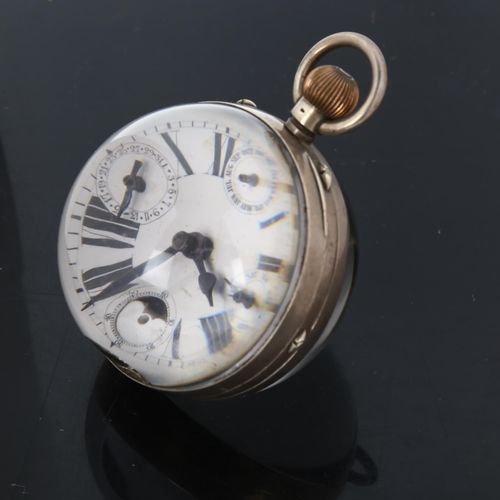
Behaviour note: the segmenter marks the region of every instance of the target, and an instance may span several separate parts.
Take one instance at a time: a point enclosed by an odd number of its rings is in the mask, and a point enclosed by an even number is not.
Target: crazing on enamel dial
[[[63,271],[63,285],[73,313],[84,333],[108,352],[137,370],[153,385],[172,387],[196,383],[220,374],[243,359],[273,331],[292,292],[304,236],[301,232],[301,193],[294,166],[278,147],[270,127],[245,111],[222,105],[201,104],[166,109],[147,116],[131,124],[102,146],[88,162],[75,185],[68,201],[64,223],[64,242],[69,264]]]

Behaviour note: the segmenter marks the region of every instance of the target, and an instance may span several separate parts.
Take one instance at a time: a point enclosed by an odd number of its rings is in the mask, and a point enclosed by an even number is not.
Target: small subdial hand
[[[258,186],[259,182],[259,177],[255,174],[248,174],[250,175],[245,174],[241,174],[238,176],[238,180],[244,183],[248,184],[252,187]]]
[[[254,295],[250,292],[245,291],[244,289],[240,289],[233,285],[229,280],[225,279],[226,282],[229,286],[231,293],[230,297],[237,303],[242,303],[247,310],[255,304],[255,299]]]
[[[129,206],[133,195],[133,191],[142,192],[145,190],[146,186],[145,182],[143,178],[137,175],[143,164],[140,160],[135,160],[132,170],[131,175],[126,175],[123,179],[123,184],[127,187],[119,210],[116,217],[121,217],[121,216]]]
[[[129,289],[131,282],[162,264],[175,255],[178,251],[172,246],[161,253],[137,266],[133,268],[125,274],[111,283],[103,290],[83,306],[82,311],[99,301],[113,296],[120,292]]]
[[[210,239],[196,232],[188,233],[181,231],[175,234],[172,241],[173,247],[178,251],[182,252],[185,257],[192,259],[195,263],[199,272],[198,283],[201,291],[207,298],[210,306],[213,307],[213,292],[216,282],[216,276],[212,273],[206,271],[204,260],[209,257],[213,249],[213,244]]]

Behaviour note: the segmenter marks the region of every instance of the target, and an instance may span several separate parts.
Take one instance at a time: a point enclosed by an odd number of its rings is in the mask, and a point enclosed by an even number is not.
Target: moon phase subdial
[[[108,210],[122,218],[145,224],[156,220],[169,211],[175,202],[177,195],[177,181],[172,168],[165,158],[157,149],[155,145],[143,137],[140,142],[130,139],[112,144],[106,150],[107,154],[97,166],[96,175],[96,192]],[[124,200],[127,200],[127,207],[123,209]]]
[[[171,296],[167,291],[150,286],[132,288],[125,294],[114,300],[109,306],[104,317],[104,322],[106,333],[112,345],[129,352],[146,352],[155,349],[161,345],[170,337],[176,318],[175,305]]]
[[[231,201],[238,210],[247,213],[258,213],[265,209],[273,197],[276,191],[277,181],[276,183],[277,172],[274,166],[274,161],[263,153],[260,149],[250,146],[246,146],[236,151],[228,162],[224,175],[224,184],[226,193]]]

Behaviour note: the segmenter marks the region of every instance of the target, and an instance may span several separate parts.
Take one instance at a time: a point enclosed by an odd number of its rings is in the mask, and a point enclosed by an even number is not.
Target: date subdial
[[[104,317],[104,323],[106,334],[110,340],[112,347],[117,347],[126,351],[135,353],[151,351],[165,343],[172,335],[172,330],[175,323],[176,314],[174,301],[168,292],[151,286],[133,288],[110,303]]]
[[[231,201],[238,210],[247,213],[258,213],[264,210],[266,206],[270,203],[277,190],[277,181],[278,171],[274,165],[274,161],[259,149],[254,147],[247,146],[242,148],[235,152],[228,162],[224,175],[224,185],[226,193]]]
[[[96,192],[108,210],[121,218],[135,221],[142,224],[148,223],[156,220],[169,211],[176,201],[177,193],[177,181],[172,168],[166,159],[157,149],[155,145],[142,138],[140,142],[130,139],[113,144],[106,150],[107,154],[97,166],[96,175]]]

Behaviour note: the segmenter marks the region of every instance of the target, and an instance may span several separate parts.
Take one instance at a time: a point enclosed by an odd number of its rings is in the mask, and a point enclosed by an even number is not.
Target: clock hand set
[[[206,272],[203,260],[209,257],[213,248],[213,244],[211,240],[197,232],[191,233],[180,231],[173,236],[172,241],[172,245],[161,253],[135,267],[111,283],[103,290],[83,306],[82,311],[99,301],[110,297],[130,287],[131,282],[148,272],[161,265],[179,252],[188,258],[194,260],[200,274],[198,281],[201,291],[208,299],[210,306],[213,306],[212,292],[216,282],[216,278],[214,274]]]
[[[204,260],[209,257],[213,249],[213,244],[210,239],[197,232],[189,233],[181,231],[175,234],[172,243],[174,248],[182,252],[184,256],[193,260],[197,267],[199,274],[198,283],[201,291],[207,298],[209,303],[213,308],[213,299],[212,294],[216,281],[216,275],[206,271]]]
[[[123,179],[123,184],[127,187],[119,210],[116,217],[121,217],[121,216],[129,206],[132,198],[133,191],[142,192],[145,190],[146,185],[144,180],[142,177],[138,177],[137,175],[143,164],[140,160],[135,160],[132,170],[131,175],[126,175]]]

